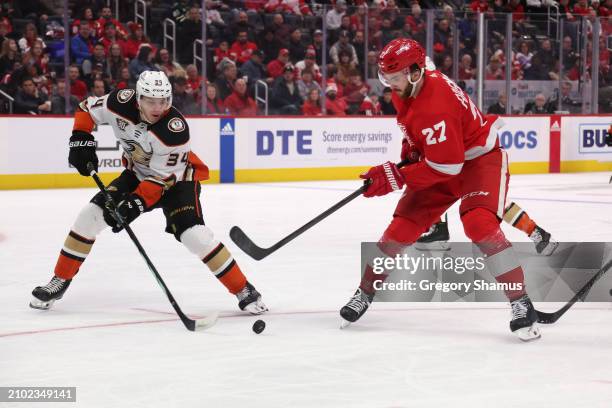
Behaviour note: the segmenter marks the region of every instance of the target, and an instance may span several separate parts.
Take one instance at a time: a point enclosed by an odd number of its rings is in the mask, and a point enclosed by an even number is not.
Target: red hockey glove
[[[393,191],[401,189],[405,185],[405,181],[396,164],[389,162],[371,168],[365,173],[360,175],[360,178],[371,181],[363,194],[366,197],[383,196]]]

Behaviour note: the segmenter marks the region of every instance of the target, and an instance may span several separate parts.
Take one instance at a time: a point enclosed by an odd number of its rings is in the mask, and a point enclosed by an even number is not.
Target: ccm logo
[[[290,145],[295,146],[295,151],[300,155],[308,155],[312,154],[312,130],[299,130],[295,131],[291,130],[277,130],[275,135],[272,131],[264,130],[256,132],[257,155],[272,155],[276,147],[280,144],[281,155],[288,155],[290,150]],[[294,144],[291,140],[295,140]]]

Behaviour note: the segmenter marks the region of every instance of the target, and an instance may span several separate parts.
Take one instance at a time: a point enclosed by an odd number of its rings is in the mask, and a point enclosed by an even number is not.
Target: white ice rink
[[[591,408],[612,406],[612,309],[609,304],[579,304],[554,325],[544,327],[541,341],[521,344],[508,330],[509,310],[506,304],[374,304],[361,321],[346,330],[339,330],[339,309],[358,286],[360,241],[376,241],[387,224],[399,194],[377,199],[359,198],[286,247],[260,262],[251,260],[231,243],[227,233],[232,225],[240,225],[259,245],[268,246],[358,187],[359,181],[221,185],[204,186],[202,198],[206,222],[230,248],[271,309],[263,318],[268,326],[260,336],[250,331],[255,318],[238,312],[236,299],[227,293],[201,262],[163,230],[164,222],[161,210],[141,217],[132,226],[184,311],[197,317],[216,309],[222,315],[216,325],[207,331],[192,333],[185,330],[126,234],[101,233],[93,250],[65,296],[48,313],[28,308],[32,287],[49,282],[61,246],[75,215],[96,190],[92,189],[16,191],[0,191],[0,386],[77,386],[77,403],[53,404],[49,406],[122,408],[219,407],[467,407],[518,407]],[[513,176],[509,195],[560,241],[610,241],[612,190],[607,173]],[[449,217],[452,240],[466,241],[454,206]],[[511,240],[524,241],[527,237],[505,225],[504,229]],[[31,408],[42,404],[0,403],[1,407]],[[539,304],[540,310],[556,310],[557,304]]]

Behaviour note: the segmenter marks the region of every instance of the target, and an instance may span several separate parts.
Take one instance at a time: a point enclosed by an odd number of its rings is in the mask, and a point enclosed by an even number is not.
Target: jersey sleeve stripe
[[[455,164],[442,164],[433,162],[426,158],[425,161],[428,166],[437,171],[444,174],[452,175],[456,175],[460,173],[463,167],[463,163]]]
[[[95,124],[89,113],[84,111],[75,111],[73,130],[77,130],[85,132],[90,133],[92,132]]]

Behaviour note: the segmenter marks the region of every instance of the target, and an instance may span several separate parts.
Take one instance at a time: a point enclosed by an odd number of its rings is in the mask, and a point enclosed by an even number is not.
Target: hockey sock
[[[74,277],[90,251],[95,241],[83,237],[72,231],[70,231],[65,241],[56,264],[54,273],[56,277],[68,280]]]
[[[516,203],[513,202],[505,209],[503,217],[504,221],[516,228],[524,232],[529,236],[530,236],[536,227],[536,224],[523,209],[519,207]]]
[[[247,280],[240,268],[227,249],[221,242],[211,251],[202,260],[219,280],[232,294],[236,294],[245,287]]]

